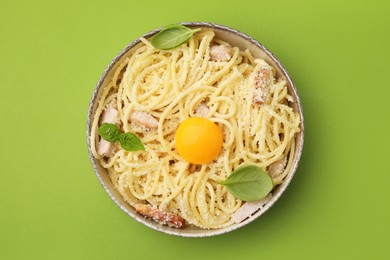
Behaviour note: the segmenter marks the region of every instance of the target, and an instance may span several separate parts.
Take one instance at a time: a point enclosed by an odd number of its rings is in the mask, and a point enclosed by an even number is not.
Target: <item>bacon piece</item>
[[[210,52],[211,60],[214,61],[227,61],[231,59],[232,55],[232,47],[223,45],[215,45],[210,48]]]
[[[241,222],[263,207],[272,198],[272,194],[270,193],[264,198],[258,201],[244,203],[234,214],[233,212],[232,218],[235,223],[239,223]]]
[[[284,157],[284,158],[277,161],[271,164],[268,169],[268,172],[271,177],[274,178],[278,177],[281,173],[282,174],[286,166],[287,162],[287,157]]]
[[[195,109],[195,114],[198,116],[202,117],[206,117],[208,114],[210,110],[204,103],[200,103]]]
[[[140,126],[145,127],[149,130],[158,127],[158,122],[154,117],[149,114],[145,112],[139,111],[134,111],[130,116],[130,121]]]
[[[273,72],[271,67],[267,64],[268,65],[263,65],[260,69],[256,74],[255,79],[255,85],[253,95],[253,102],[251,102],[255,105],[260,105],[267,102],[269,98],[270,90],[270,85],[272,84],[273,80]]]
[[[102,116],[101,122],[104,123],[110,123],[115,124],[117,123],[119,119],[118,112],[110,103],[109,105],[107,105],[106,109]],[[112,155],[115,147],[115,144],[105,140],[102,138],[100,138],[97,151],[99,155],[104,157],[108,157]]]
[[[136,212],[140,214],[145,217],[149,218],[158,223],[162,225],[165,225],[171,227],[180,229],[184,228],[185,224],[185,220],[181,217],[178,215],[171,212],[167,212],[159,210],[157,207],[152,207],[151,205],[141,204],[137,204],[133,207],[135,207]]]

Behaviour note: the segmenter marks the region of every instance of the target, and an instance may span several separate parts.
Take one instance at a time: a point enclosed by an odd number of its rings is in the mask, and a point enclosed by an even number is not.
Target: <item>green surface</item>
[[[174,0],[160,1],[2,1],[0,11],[0,77],[0,155],[1,161],[0,202],[0,259],[153,259],[201,259],[390,259],[390,248],[388,242],[390,212],[389,119],[390,2],[385,0],[377,1],[257,1],[199,0],[191,2]],[[98,182],[90,163],[86,147],[85,128],[88,104],[97,81],[112,58],[131,41],[144,33],[161,26],[180,21],[209,21],[233,27],[256,38],[275,54],[290,73],[297,87],[303,104],[306,130],[304,151],[300,165],[291,185],[271,210],[248,226],[228,234],[210,238],[196,239],[176,237],[157,232],[131,219],[114,204]]]

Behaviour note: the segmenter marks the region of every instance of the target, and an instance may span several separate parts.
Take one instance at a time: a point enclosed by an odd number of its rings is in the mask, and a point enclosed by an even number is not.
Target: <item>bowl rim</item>
[[[295,174],[302,155],[304,140],[304,119],[302,105],[297,89],[288,72],[276,57],[262,44],[253,38],[242,32],[227,26],[209,22],[180,22],[180,24],[189,27],[199,27],[220,30],[232,33],[260,49],[266,56],[272,60],[281,71],[287,82],[287,84],[294,97],[294,103],[296,103],[296,108],[301,120],[300,125],[300,131],[295,138],[299,140],[296,149],[295,158],[289,174],[285,178],[279,186],[278,192],[273,194],[271,199],[260,209],[253,213],[250,217],[243,221],[220,229],[199,229],[203,232],[182,232],[186,229],[176,229],[163,226],[157,223],[144,218],[141,216],[130,211],[125,207],[115,197],[111,192],[102,177],[99,168],[98,163],[92,154],[90,137],[94,106],[101,88],[105,79],[118,61],[134,47],[141,42],[141,38],[148,38],[159,32],[163,27],[158,28],[148,32],[137,38],[120,51],[111,61],[102,74],[97,83],[92,94],[89,104],[86,128],[86,135],[89,157],[97,177],[100,183],[106,192],[116,205],[128,215],[137,221],[155,230],[171,235],[186,237],[207,237],[219,235],[236,230],[252,222],[270,209],[286,190]]]

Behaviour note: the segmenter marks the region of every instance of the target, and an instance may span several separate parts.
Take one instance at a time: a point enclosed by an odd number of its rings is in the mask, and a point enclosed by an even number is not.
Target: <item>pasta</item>
[[[223,180],[241,164],[254,164],[269,172],[275,185],[282,183],[289,169],[295,146],[295,136],[300,130],[300,117],[288,104],[294,100],[288,93],[286,82],[281,79],[276,79],[274,69],[262,59],[257,59],[247,50],[243,51],[217,38],[212,30],[202,30],[194,35],[188,42],[172,50],[165,51],[154,48],[147,39],[142,39],[142,45],[118,66],[111,81],[103,90],[92,122],[91,133],[91,150],[94,156],[107,171],[115,187],[127,202],[133,206],[139,203],[149,204],[163,211],[175,213],[185,219],[189,224],[203,228],[214,229],[225,227],[234,224],[232,215],[245,203],[236,198],[222,185],[216,183]],[[223,135],[223,147],[218,157],[210,163],[199,165],[188,163],[175,150],[175,132],[180,122],[191,117],[205,117],[217,124]],[[98,129],[109,109],[114,109],[117,116],[116,124],[125,132],[132,132],[139,136],[146,150],[129,152],[122,149],[119,144],[115,144],[109,155],[98,153],[100,140]],[[212,51],[213,46],[225,46],[228,50],[228,58],[217,59]],[[278,168],[278,163],[281,169],[272,173],[271,169]]]

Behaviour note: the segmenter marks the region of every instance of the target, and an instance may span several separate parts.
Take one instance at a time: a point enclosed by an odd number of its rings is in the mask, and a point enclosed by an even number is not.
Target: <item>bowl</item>
[[[200,22],[187,22],[182,24],[191,28],[205,28],[213,30],[218,38],[230,43],[233,46],[237,46],[242,50],[249,49],[256,58],[262,58],[276,69],[276,76],[286,80],[289,94],[293,97],[294,102],[290,104],[295,112],[299,113],[301,120],[300,127],[301,131],[295,135],[296,144],[292,167],[282,183],[273,190],[271,199],[261,208],[244,221],[224,228],[216,229],[202,229],[197,227],[189,226],[183,229],[176,229],[164,226],[143,217],[136,213],[133,207],[126,203],[122,197],[114,187],[106,171],[94,157],[91,151],[91,142],[90,138],[92,118],[97,106],[97,102],[105,85],[106,85],[117,67],[126,57],[134,52],[141,44],[141,37],[150,38],[161,30],[161,28],[148,32],[132,42],[117,55],[108,66],[99,80],[93,92],[89,106],[86,133],[89,156],[98,179],[105,190],[112,200],[129,216],[139,222],[153,229],[167,234],[185,237],[204,237],[213,236],[233,231],[248,224],[258,218],[274,205],[289,185],[296,171],[302,153],[304,137],[304,126],[302,106],[296,88],[287,72],[275,56],[260,43],[251,37],[237,30],[225,26],[212,23]]]

